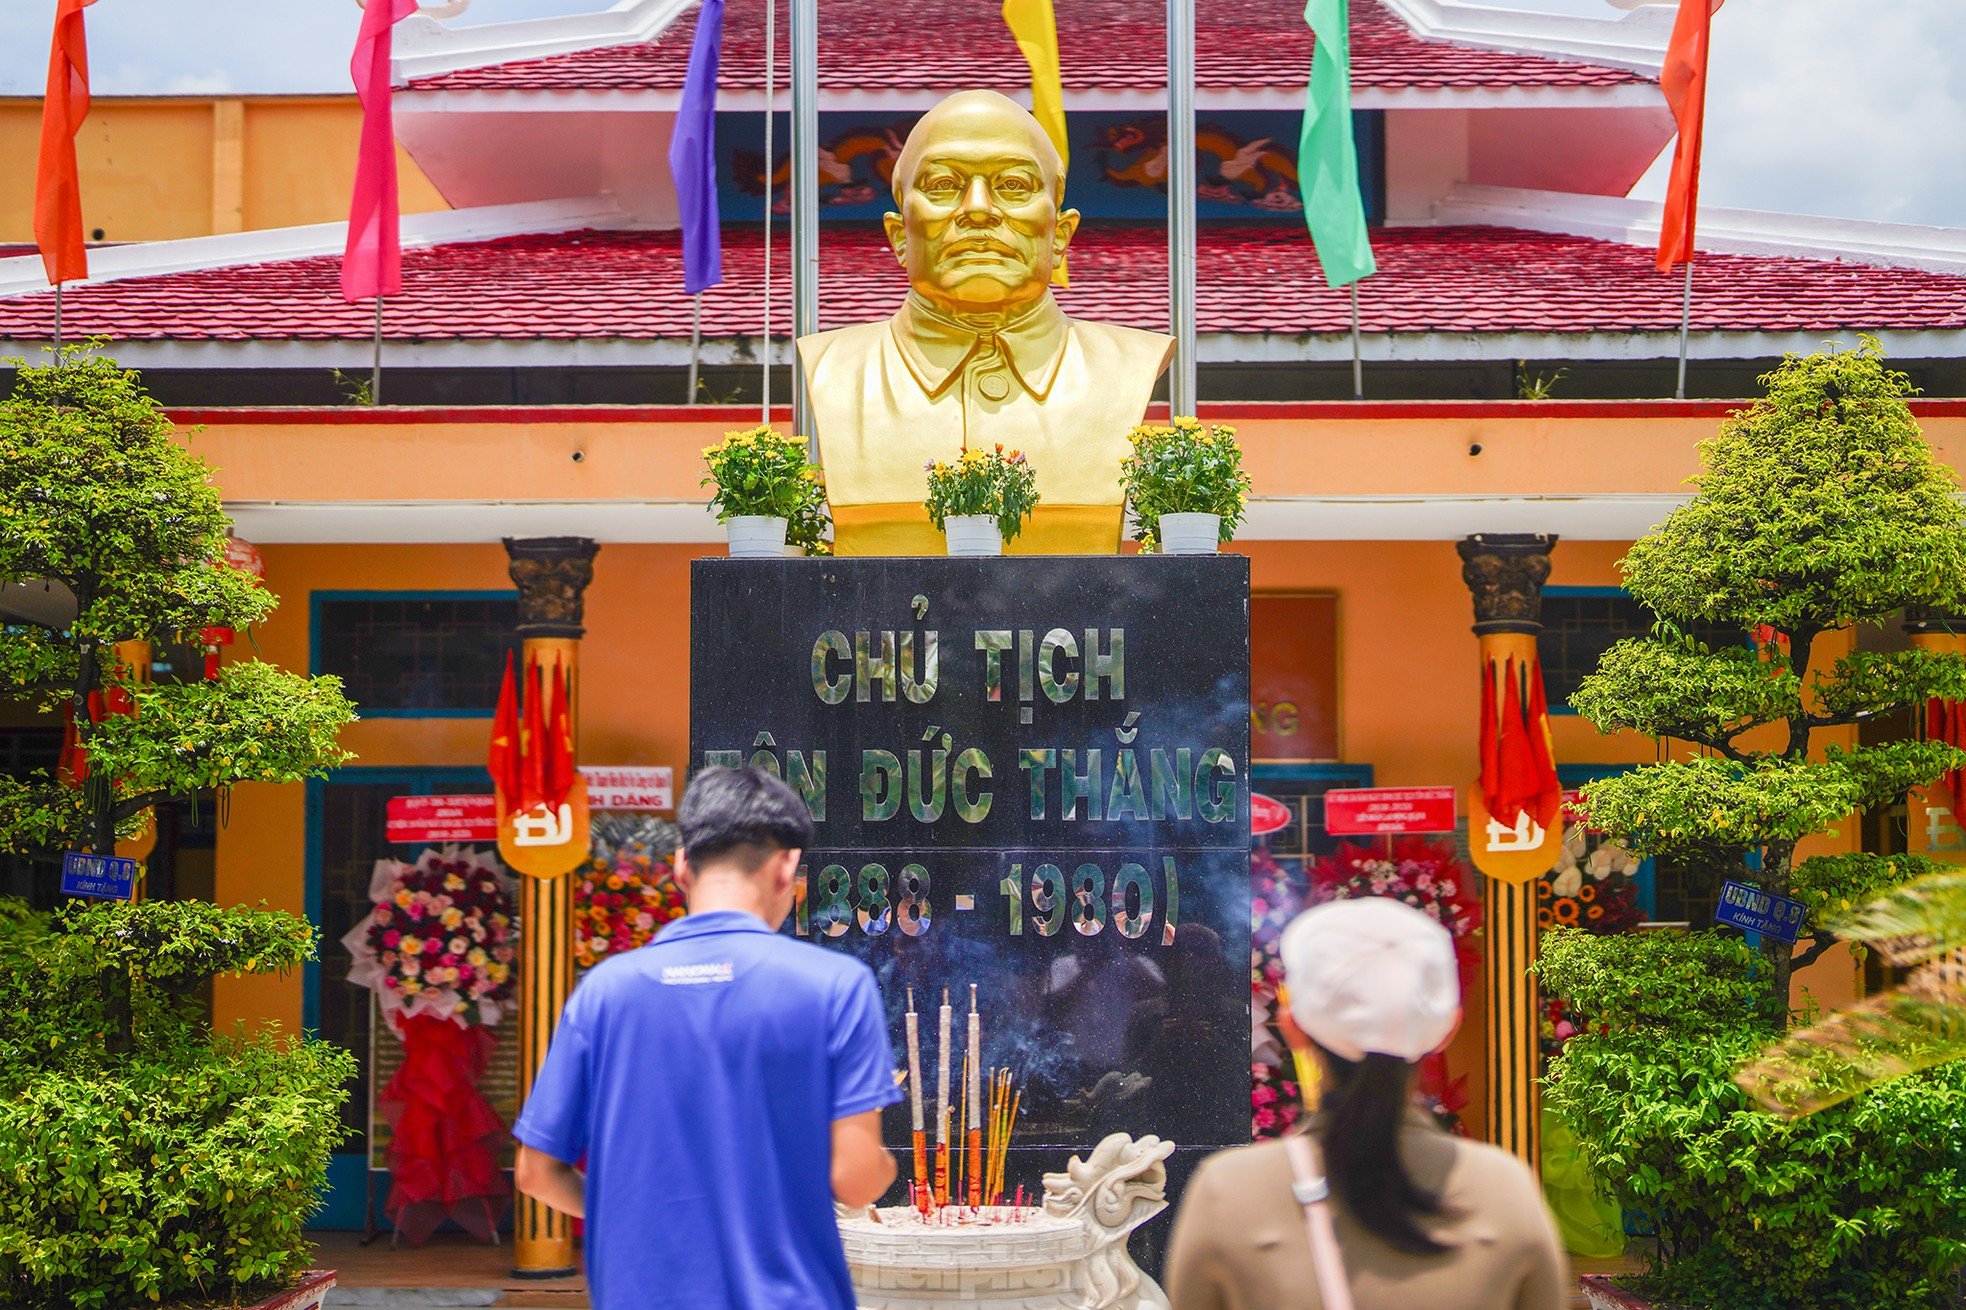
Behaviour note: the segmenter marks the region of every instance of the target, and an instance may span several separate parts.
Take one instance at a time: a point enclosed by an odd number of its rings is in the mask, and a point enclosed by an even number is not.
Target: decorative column
[[[1541,590],[1549,574],[1555,536],[1526,534],[1468,536],[1457,544],[1464,580],[1472,595],[1484,682],[1483,730],[1483,782],[1469,796],[1469,849],[1482,873],[1487,954],[1483,994],[1487,1023],[1487,1106],[1490,1141],[1540,1171],[1539,1002],[1535,981],[1527,972],[1537,953],[1536,880],[1552,867],[1562,839],[1561,794],[1549,753],[1536,642],[1540,627]],[[1505,825],[1490,816],[1488,799],[1498,754],[1511,748],[1530,751],[1555,791]],[[1529,740],[1506,742],[1506,714],[1514,709]]]
[[[520,871],[519,1098],[524,1105],[572,988],[572,882],[568,875],[585,856],[586,823],[580,823],[577,839],[553,847],[529,846],[514,864]],[[511,577],[519,592],[519,632],[524,644],[524,668],[563,669],[571,723],[577,727],[579,641],[583,634],[584,592],[590,581],[597,542],[582,537],[504,539]],[[520,1195],[515,1208],[515,1277],[535,1279],[566,1277],[577,1271],[570,1220],[532,1197]],[[501,830],[501,847],[510,855],[511,837]]]

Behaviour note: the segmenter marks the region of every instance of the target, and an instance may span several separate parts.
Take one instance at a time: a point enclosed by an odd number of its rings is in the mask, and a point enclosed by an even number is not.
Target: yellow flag
[[[1060,55],[1052,0],[1004,0],[1002,15],[1030,68],[1034,114],[1059,153],[1062,176],[1069,163],[1069,149],[1064,117]],[[1060,286],[1070,285],[1065,262],[1062,258],[1053,273],[1052,282]]]

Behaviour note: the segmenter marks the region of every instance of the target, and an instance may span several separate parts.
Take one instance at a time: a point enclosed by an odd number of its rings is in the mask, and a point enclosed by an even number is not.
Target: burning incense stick
[[[905,1020],[912,1124],[913,1166],[912,1202],[919,1208],[927,1210],[930,1185],[923,1100],[918,1018],[911,987],[907,991],[908,1007]]]
[[[977,1005],[977,986],[970,984],[971,1008],[968,1017],[968,1052],[965,1071],[967,1134],[967,1201],[972,1207],[980,1206],[983,1200],[982,1155],[982,1083],[980,1017]]]
[[[951,1066],[951,1045],[952,1011],[945,988],[939,1014],[939,1034],[937,1100],[937,1148],[935,1168],[935,1201],[938,1206],[948,1204],[950,1107],[949,1096],[949,1082]]]

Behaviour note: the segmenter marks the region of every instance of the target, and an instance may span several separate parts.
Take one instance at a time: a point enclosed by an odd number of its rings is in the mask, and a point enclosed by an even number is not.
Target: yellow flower
[[[1178,416],[1173,419],[1174,426],[1179,429],[1192,430],[1199,429],[1201,425],[1197,417],[1190,416]]]
[[[420,956],[423,948],[422,940],[414,936],[404,936],[399,943],[399,948],[406,960]]]
[[[411,892],[406,889],[398,891],[393,899],[398,906],[407,907],[413,903],[414,898]]]
[[[464,914],[460,909],[453,907],[444,911],[441,917],[441,921],[446,928],[455,928],[463,922]]]
[[[812,466],[808,466],[802,470],[801,475],[805,480],[815,482],[819,480],[820,474],[818,469]]]

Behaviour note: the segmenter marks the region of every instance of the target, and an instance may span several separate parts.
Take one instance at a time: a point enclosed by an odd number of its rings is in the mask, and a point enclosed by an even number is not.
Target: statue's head
[[[886,215],[886,231],[895,254],[906,269],[913,289],[948,313],[1015,311],[1041,298],[1077,227],[1079,212],[1060,209],[1065,178],[1061,159],[1035,117],[1007,97],[992,91],[967,91],[950,96],[931,109],[912,129],[896,162],[891,185],[898,212]]]

